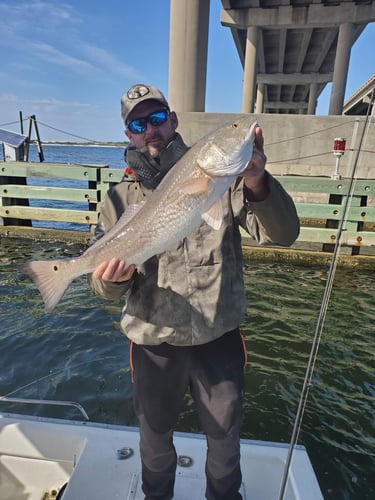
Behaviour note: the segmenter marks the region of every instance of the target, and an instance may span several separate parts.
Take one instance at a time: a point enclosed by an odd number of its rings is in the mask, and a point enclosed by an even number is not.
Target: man
[[[239,229],[240,224],[261,244],[291,245],[298,235],[299,224],[293,202],[277,181],[265,169],[262,129],[257,128],[253,155],[246,170],[223,197],[224,222],[218,231],[204,223],[175,248],[154,257],[136,268],[116,258],[102,263],[89,278],[92,289],[102,297],[115,300],[124,297],[126,302],[121,319],[122,332],[130,339],[131,361],[134,384],[134,405],[140,426],[140,446],[142,462],[142,485],[146,499],[168,500],[173,498],[176,464],[176,454],[173,444],[173,433],[186,391],[191,390],[208,444],[206,467],[206,498],[210,500],[241,500],[240,433],[243,376],[246,354],[239,329],[246,307],[243,282],[241,239]],[[121,99],[122,117],[126,127],[125,133],[132,145],[125,151],[125,160],[135,177],[118,184],[110,191],[104,201],[95,237],[102,237],[116,222],[127,207],[144,201],[188,148],[177,131],[178,120],[161,91],[152,86],[140,84],[132,87]]]

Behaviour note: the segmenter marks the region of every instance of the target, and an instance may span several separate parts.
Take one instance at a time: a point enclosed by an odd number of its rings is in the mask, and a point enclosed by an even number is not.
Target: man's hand
[[[127,267],[125,261],[115,258],[108,261],[105,261],[99,265],[93,273],[93,277],[95,278],[113,282],[124,282],[130,280],[132,277],[136,268],[135,264]]]
[[[254,132],[255,136],[253,155],[247,167],[243,173],[244,183],[247,189],[247,196],[249,200],[256,201],[262,201],[267,197],[269,190],[266,180],[265,172],[266,158],[263,148],[264,141],[262,129],[260,127],[256,127]]]

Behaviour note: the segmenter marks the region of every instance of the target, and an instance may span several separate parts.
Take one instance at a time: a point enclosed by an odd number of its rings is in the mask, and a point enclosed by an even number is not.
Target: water
[[[93,421],[131,425],[137,425],[133,410],[127,339],[121,335],[118,324],[122,304],[103,301],[89,293],[84,276],[75,281],[53,314],[44,315],[41,298],[31,281],[20,270],[21,264],[30,259],[35,259],[76,256],[84,249],[78,244],[65,245],[35,241],[21,241],[3,238],[0,242],[0,357],[0,394],[19,397],[74,400],[82,404]],[[325,498],[343,500],[373,500],[375,496],[375,372],[374,368],[375,272],[338,269],[336,276],[301,431],[300,442],[306,446]],[[327,276],[327,269],[297,266],[286,264],[253,262],[245,265],[245,278],[249,307],[249,319],[243,326],[249,357],[246,375],[243,433],[244,438],[289,442]],[[199,422],[191,400],[187,397],[177,430],[199,432]],[[63,409],[30,407],[0,403],[0,409],[61,417]],[[75,409],[70,409],[64,414],[72,418],[81,418]]]
[[[107,165],[112,168],[124,169],[125,165],[123,157],[124,148],[115,146],[89,146],[43,145],[44,162],[80,164],[92,164]],[[35,186],[44,186],[72,188],[87,188],[87,181],[69,180],[64,180],[49,178],[28,178],[28,184]],[[88,210],[88,202],[70,202],[55,200],[46,200],[34,199],[29,201],[30,207],[46,207],[58,209],[65,208],[72,210]],[[87,231],[87,225],[75,223],[40,221],[32,221],[33,227]],[[29,160],[33,162],[40,162],[36,145],[30,145]]]
[[[112,168],[124,168],[125,164],[124,163],[123,156],[124,148],[115,146],[92,146],[54,145],[48,144],[43,146],[44,162],[55,162],[77,164],[101,164],[108,165]],[[34,145],[30,145],[29,160],[34,162],[39,162],[39,158],[36,146]]]

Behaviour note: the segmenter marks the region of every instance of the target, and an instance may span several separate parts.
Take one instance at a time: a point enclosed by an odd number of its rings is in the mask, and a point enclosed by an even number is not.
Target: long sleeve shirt
[[[95,293],[107,299],[116,300],[123,299],[125,303],[121,319],[121,328],[124,334],[136,343],[146,345],[165,343],[181,346],[207,343],[238,327],[245,317],[246,305],[243,277],[243,264],[240,229],[241,225],[260,245],[290,246],[299,234],[299,222],[293,201],[276,179],[266,172],[269,194],[264,201],[253,202],[247,200],[242,178],[238,178],[223,198],[224,218],[220,230],[215,230],[203,221],[197,230],[184,239],[174,248],[153,257],[140,265],[130,282],[115,283],[89,277],[90,286]],[[100,238],[115,224],[127,206],[139,203],[147,199],[151,191],[138,182],[132,180],[121,182],[109,191],[103,203],[95,238]]]

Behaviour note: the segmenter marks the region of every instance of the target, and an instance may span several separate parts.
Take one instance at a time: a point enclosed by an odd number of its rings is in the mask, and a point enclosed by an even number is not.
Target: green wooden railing
[[[333,245],[336,241],[340,219],[345,215],[344,230],[341,237],[341,244],[352,248],[352,254],[358,254],[362,246],[375,246],[375,180],[365,179],[354,181],[353,195],[349,201],[346,214],[344,214],[345,207],[350,187],[350,179],[335,180],[327,177],[279,176],[278,179],[289,193],[294,197],[298,214],[301,222],[301,229],[299,241],[310,242],[318,242],[323,244],[323,249],[330,249],[328,245]],[[307,201],[298,201],[302,194]]]
[[[66,223],[77,227],[82,232],[92,233],[97,223],[101,203],[109,187],[121,180],[124,172],[120,169],[111,169],[104,165],[79,165],[50,163],[0,162],[0,230],[4,235],[11,229],[22,234],[22,228],[38,231],[37,225],[42,221],[51,223],[52,227],[44,232],[53,235],[53,223]],[[342,217],[350,183],[348,179],[335,180],[327,177],[287,176],[277,176],[278,180],[294,198],[301,223],[301,232],[298,242],[319,243],[326,251],[335,243],[339,222]],[[351,248],[352,254],[358,254],[361,248],[375,246],[375,180],[356,180],[346,219],[345,227],[340,244]],[[47,200],[54,202],[47,207],[43,206]]]

